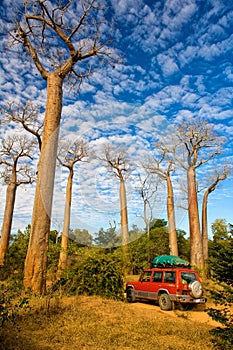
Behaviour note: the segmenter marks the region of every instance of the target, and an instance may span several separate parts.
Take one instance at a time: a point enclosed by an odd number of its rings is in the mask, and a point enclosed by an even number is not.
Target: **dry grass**
[[[213,349],[210,339],[209,331],[211,327],[205,324],[194,322],[182,317],[173,317],[163,312],[157,307],[152,308],[134,307],[138,304],[129,304],[115,301],[105,300],[98,297],[74,297],[65,299],[53,299],[49,304],[47,299],[36,299],[32,302],[33,308],[21,316],[17,327],[9,323],[0,331],[0,349],[3,350],[59,350],[103,350],[126,349],[149,350],[166,350],[170,349],[175,350],[195,350],[209,350]]]

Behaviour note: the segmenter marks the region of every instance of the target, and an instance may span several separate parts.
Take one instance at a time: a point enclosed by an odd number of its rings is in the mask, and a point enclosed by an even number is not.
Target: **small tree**
[[[89,230],[84,229],[80,229],[76,228],[78,229],[71,229],[69,235],[70,240],[74,241],[78,246],[83,247],[88,247],[92,246],[93,242],[93,236],[87,231]]]
[[[147,174],[143,180],[139,174],[139,178],[140,184],[139,190],[139,193],[143,201],[143,219],[146,226],[147,238],[149,242],[150,234],[150,224],[153,217],[153,203],[155,200],[154,196],[157,190],[157,182],[156,184],[152,181],[152,177],[151,174]],[[150,257],[149,250],[149,244],[148,246],[148,262]]]
[[[88,152],[88,148],[87,143],[82,140],[78,140],[73,143],[69,141],[61,143],[59,148],[58,157],[59,162],[63,167],[67,168],[69,172],[66,189],[66,196],[64,216],[64,222],[61,241],[61,249],[58,266],[58,278],[60,275],[61,271],[67,269],[68,254],[67,252],[69,239],[70,221],[71,212],[72,192],[73,179],[74,171],[74,167],[76,163],[84,160],[87,156]]]
[[[150,232],[150,224],[153,217],[153,208],[154,198],[153,198],[157,190],[158,185],[152,180],[152,176],[148,173],[143,180],[140,174],[139,179],[140,183],[138,191],[143,201],[143,219],[146,226],[146,230],[148,238],[149,240]]]
[[[129,240],[128,225],[128,221],[127,202],[125,182],[129,175],[130,171],[130,166],[128,158],[127,160],[127,155],[125,151],[120,148],[114,150],[108,144],[104,150],[104,156],[99,158],[106,163],[106,165],[110,172],[112,172],[115,177],[119,179],[120,183],[119,197],[120,199],[120,206],[121,228],[121,233],[123,253],[123,259],[127,260],[127,244]],[[127,264],[126,260],[124,264],[125,265]]]
[[[167,213],[168,223],[170,254],[173,255],[178,256],[178,249],[176,228],[175,217],[174,197],[172,180],[171,179],[171,175],[174,171],[174,162],[167,147],[161,142],[157,142],[155,145],[156,149],[159,153],[153,160],[149,160],[148,164],[146,167],[149,172],[158,176],[161,180],[166,182],[167,192]]]
[[[116,225],[112,226],[109,226],[111,227],[106,230],[103,229],[105,228],[100,228],[100,229],[96,235],[95,239],[94,240],[95,243],[98,247],[105,248],[109,249],[111,251],[117,246],[120,244],[120,238],[116,231]]]
[[[6,199],[3,222],[2,225],[2,231],[0,243],[0,265],[4,265],[5,257],[9,244],[14,209],[16,196],[16,190],[21,185],[31,184],[34,180],[34,175],[33,170],[28,161],[32,160],[32,157],[35,151],[35,142],[25,136],[17,136],[9,136],[3,139],[0,151],[0,164],[3,170],[0,175],[4,182],[7,186]]]

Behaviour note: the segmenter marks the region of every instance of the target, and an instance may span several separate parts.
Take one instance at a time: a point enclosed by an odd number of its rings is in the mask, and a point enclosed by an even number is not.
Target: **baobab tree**
[[[153,217],[153,212],[154,196],[157,190],[158,186],[158,185],[152,178],[151,174],[147,174],[143,179],[139,173],[139,186],[138,191],[142,199],[143,203],[143,219],[146,226],[147,236],[149,240],[150,234],[150,224]]]
[[[161,180],[166,182],[167,192],[167,215],[168,221],[169,243],[170,255],[178,256],[178,249],[176,228],[175,217],[174,197],[172,180],[171,179],[171,175],[174,171],[174,162],[167,147],[161,142],[157,142],[155,145],[156,150],[158,151],[158,155],[152,159],[149,159],[148,163],[144,166],[147,171],[152,174],[156,174]]]
[[[68,251],[69,234],[70,226],[71,206],[72,198],[72,190],[74,171],[74,167],[76,163],[84,160],[88,155],[88,146],[86,142],[82,140],[77,140],[74,142],[70,141],[62,142],[59,146],[58,155],[57,157],[60,165],[68,169],[68,177],[66,189],[66,195],[64,217],[64,221],[61,240],[61,249],[59,257],[58,269],[57,276],[59,278],[62,270],[66,270],[67,268],[68,254],[67,249]]]
[[[38,174],[31,226],[31,232],[25,264],[24,275],[24,289],[30,289],[37,294],[45,293],[46,287],[47,255],[51,218],[52,203],[58,141],[62,108],[62,100],[64,80],[74,78],[80,84],[84,78],[90,74],[90,68],[84,63],[92,58],[92,65],[96,62],[95,58],[100,57],[107,60],[113,60],[113,52],[107,47],[110,43],[106,24],[102,26],[100,13],[104,9],[97,5],[97,0],[77,1],[69,1],[64,3],[58,2],[52,2],[45,0],[29,0],[24,2],[24,6],[17,13],[21,17],[14,20],[14,28],[10,34],[12,44],[17,45],[35,66],[41,76],[46,82],[47,96],[44,125],[43,139],[38,167]],[[105,31],[101,33],[101,29]]]
[[[223,181],[226,179],[230,172],[230,168],[228,166],[224,166],[221,170],[215,170],[215,175],[211,176],[212,181],[210,185],[208,185],[208,186],[204,193],[202,203],[202,237],[203,255],[205,267],[206,267],[208,258],[208,235],[207,214],[207,206],[208,198],[209,194],[213,192],[216,188],[219,182]]]
[[[191,247],[190,259],[192,265],[202,269],[204,266],[203,250],[198,207],[196,171],[199,167],[208,162],[220,153],[223,140],[214,130],[214,127],[207,122],[199,119],[184,122],[176,127],[176,137],[178,141],[174,148],[174,152],[173,154],[180,166],[186,170],[187,174],[188,204],[188,211],[190,235],[190,249]]]
[[[127,245],[129,238],[128,223],[127,200],[125,182],[128,177],[130,173],[130,165],[127,156],[126,152],[120,148],[113,149],[110,145],[106,145],[104,149],[104,153],[103,157],[98,158],[105,162],[108,169],[119,179],[120,183],[119,195],[120,201],[120,206],[121,228],[121,233],[123,253],[124,265],[126,266],[127,249]]]
[[[36,143],[24,135],[19,136],[13,135],[14,136],[9,136],[2,140],[0,151],[0,166],[3,170],[0,175],[4,182],[7,186],[5,207],[2,228],[0,244],[0,265],[4,265],[5,259],[9,244],[11,230],[17,189],[21,185],[31,184],[34,180],[34,174],[33,167],[29,164],[35,152]]]
[[[146,226],[147,236],[148,241],[149,243],[150,233],[150,227],[151,221],[153,217],[153,205],[155,201],[155,194],[157,190],[158,185],[152,178],[151,174],[145,174],[147,175],[143,179],[139,173],[139,193],[143,201],[143,219]],[[150,259],[150,248],[148,244],[148,263]]]

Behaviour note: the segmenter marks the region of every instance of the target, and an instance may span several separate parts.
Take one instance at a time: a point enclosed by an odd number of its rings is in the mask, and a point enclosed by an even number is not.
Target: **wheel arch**
[[[158,297],[162,294],[168,294],[169,296],[169,293],[167,289],[160,289],[158,292]]]
[[[132,285],[127,285],[126,290],[126,291],[131,288],[131,289],[135,290],[134,286]]]

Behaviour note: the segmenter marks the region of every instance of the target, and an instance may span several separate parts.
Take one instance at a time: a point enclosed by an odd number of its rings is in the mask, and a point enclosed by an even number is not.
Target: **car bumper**
[[[178,295],[172,300],[180,303],[187,303],[198,304],[202,304],[206,303],[207,299],[203,297],[201,298],[195,298],[197,299],[190,297],[192,296],[184,295]]]

